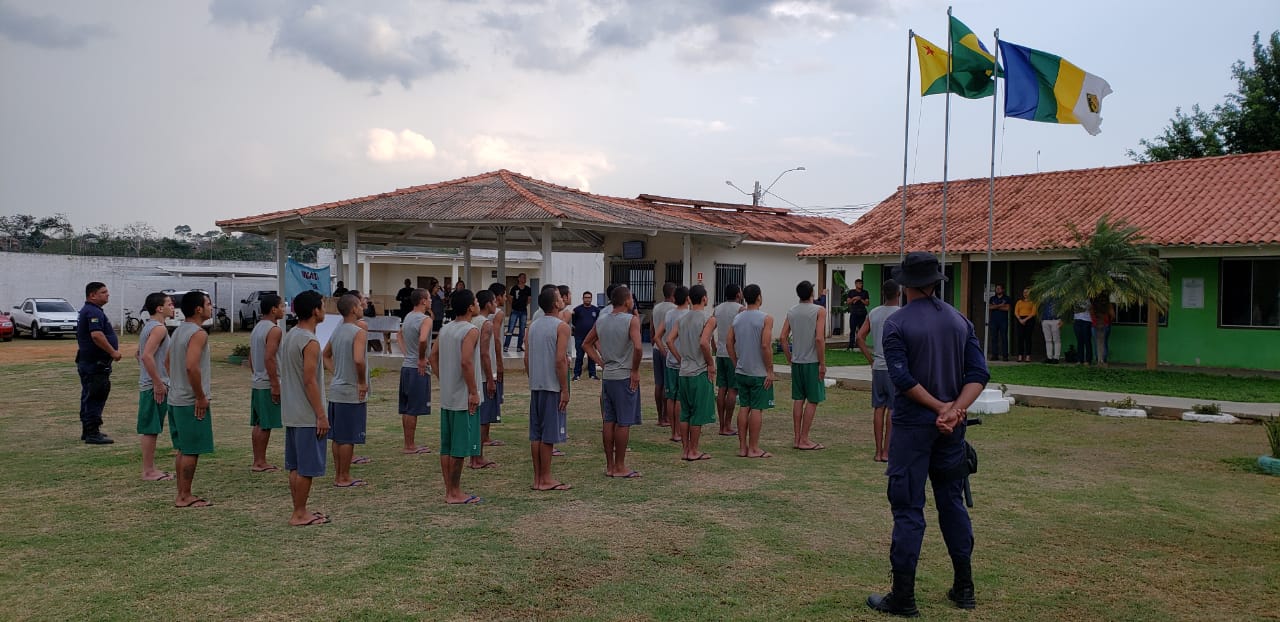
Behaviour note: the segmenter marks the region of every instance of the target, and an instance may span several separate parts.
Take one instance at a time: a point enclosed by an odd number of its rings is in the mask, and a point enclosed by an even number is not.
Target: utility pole
[[[754,189],[752,194],[753,204],[752,202],[753,207],[759,207],[760,201],[762,197],[761,186],[760,181],[755,181],[754,185]]]

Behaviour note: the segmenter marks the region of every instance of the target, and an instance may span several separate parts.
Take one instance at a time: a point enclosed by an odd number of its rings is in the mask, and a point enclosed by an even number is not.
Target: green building
[[[949,280],[945,298],[972,320],[981,336],[987,288],[988,218],[992,216],[990,283],[1002,285],[1013,300],[1041,269],[1071,257],[1074,245],[1067,224],[1088,232],[1104,214],[1138,227],[1170,267],[1171,307],[1157,327],[1159,364],[1280,370],[1280,150],[1262,153],[1092,169],[1053,172],[995,178],[994,209],[989,209],[988,178],[948,182],[945,263]],[[905,222],[901,188],[852,225],[801,252],[801,256],[825,262],[863,263],[863,278],[875,304],[879,301],[879,285],[898,261],[905,226],[905,250],[927,250],[942,255],[942,183],[908,186]],[[1111,361],[1123,363],[1144,363],[1147,353],[1146,307],[1120,308],[1110,339]],[[1061,333],[1065,350],[1075,345],[1071,327],[1065,322]],[[1044,343],[1037,327],[1034,353],[1043,359]]]

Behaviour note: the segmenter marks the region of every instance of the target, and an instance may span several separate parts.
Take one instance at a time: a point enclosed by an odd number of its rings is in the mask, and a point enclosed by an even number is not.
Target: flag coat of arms
[[[1059,56],[1000,40],[1000,52],[1003,58],[1006,81],[1005,116],[1040,122],[1081,124],[1092,136],[1100,133],[1102,100],[1113,91],[1106,80],[1085,71]]]

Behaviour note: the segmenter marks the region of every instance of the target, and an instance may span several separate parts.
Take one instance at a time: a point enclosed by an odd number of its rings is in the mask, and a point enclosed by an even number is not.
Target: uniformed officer
[[[91,282],[86,285],[86,302],[80,311],[76,330],[78,350],[76,356],[76,365],[82,388],[80,404],[80,417],[82,424],[81,440],[88,444],[110,444],[115,441],[100,431],[103,411],[111,388],[110,377],[113,363],[120,360],[122,355],[118,349],[118,339],[113,327],[102,309],[109,301],[109,290],[103,282]]]
[[[924,534],[925,479],[931,480],[941,530],[954,567],[954,582],[946,596],[958,607],[970,610],[976,606],[970,561],[973,547],[972,526],[962,498],[966,456],[964,440],[966,410],[980,394],[989,379],[986,362],[971,323],[952,307],[934,296],[944,278],[937,259],[929,252],[911,252],[894,271],[893,277],[905,290],[908,304],[884,321],[883,345],[889,373],[898,391],[893,411],[889,453],[887,494],[894,520],[890,557],[893,581],[891,592],[882,596],[873,594],[866,599],[869,607],[882,612],[909,617],[918,616],[914,594],[915,573]]]

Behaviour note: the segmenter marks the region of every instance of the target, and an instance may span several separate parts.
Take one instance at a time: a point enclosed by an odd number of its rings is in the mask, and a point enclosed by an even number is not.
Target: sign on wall
[[[1182,308],[1187,309],[1204,309],[1204,278],[1182,278]]]

